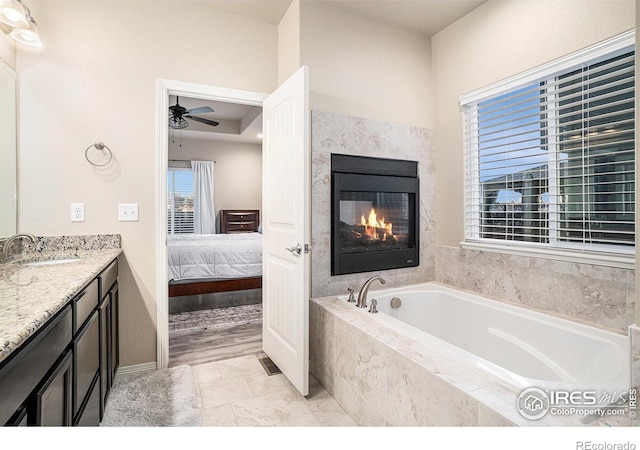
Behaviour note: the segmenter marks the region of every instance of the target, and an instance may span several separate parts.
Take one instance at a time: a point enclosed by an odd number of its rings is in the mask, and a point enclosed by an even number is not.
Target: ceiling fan
[[[200,108],[187,109],[179,105],[179,97],[176,97],[176,104],[169,107],[170,113],[169,124],[169,128],[178,129],[183,129],[188,127],[189,123],[185,118],[212,126],[218,126],[219,122],[195,116],[193,115],[214,112],[214,109],[208,106],[198,107]]]

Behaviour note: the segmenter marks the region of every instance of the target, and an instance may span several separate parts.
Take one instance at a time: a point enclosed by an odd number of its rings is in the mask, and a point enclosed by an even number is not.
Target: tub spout
[[[360,308],[367,308],[367,297],[368,291],[372,283],[379,280],[381,284],[385,284],[386,282],[382,277],[378,276],[374,276],[365,282],[360,290],[357,301],[356,306]]]

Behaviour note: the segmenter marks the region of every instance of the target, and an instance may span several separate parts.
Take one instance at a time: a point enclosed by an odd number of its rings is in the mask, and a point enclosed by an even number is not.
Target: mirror
[[[16,134],[16,74],[14,69],[7,64],[4,60],[0,59],[0,212],[0,238],[10,236],[16,233],[17,227],[17,157]]]

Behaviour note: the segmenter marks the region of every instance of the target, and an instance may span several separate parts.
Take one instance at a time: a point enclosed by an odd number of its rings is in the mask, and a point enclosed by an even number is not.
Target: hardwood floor
[[[185,364],[193,366],[210,362],[234,358],[242,356],[262,353],[262,321],[253,322],[213,328],[170,332],[169,337],[169,367]]]

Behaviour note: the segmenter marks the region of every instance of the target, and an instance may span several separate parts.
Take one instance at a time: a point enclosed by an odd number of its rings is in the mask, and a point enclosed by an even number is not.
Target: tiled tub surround
[[[435,280],[454,287],[471,291],[494,298],[561,315],[572,320],[626,334],[628,326],[634,323],[635,305],[635,270],[616,268],[532,257],[520,256],[443,246],[437,246]]]
[[[121,253],[119,236],[77,236],[75,237],[53,238],[48,237],[38,238],[39,251],[26,251],[16,260],[0,265],[0,362],[4,360],[62,308],[76,294],[90,281],[96,277],[109,263]],[[26,263],[63,259],[77,259],[77,261],[46,265],[29,265]],[[104,243],[105,248],[101,249],[100,243]],[[47,245],[51,242],[60,243],[53,245]]]
[[[311,371],[314,376],[358,424],[364,426],[571,426],[582,424],[568,417],[547,415],[540,421],[525,420],[516,409],[516,401],[521,391],[481,368],[471,365],[394,330],[372,316],[333,296],[311,300],[310,316]],[[628,425],[628,416],[600,418],[589,425]]]
[[[420,267],[384,271],[384,278],[393,285],[410,284],[433,280],[435,271],[435,229],[433,208],[435,195],[435,173],[430,131],[424,128],[318,111],[312,111],[312,241],[313,245],[312,260],[312,297],[320,297],[347,293],[348,286],[357,290],[369,277],[382,273],[374,272],[335,276],[331,276],[331,153],[417,161],[420,180]]]

